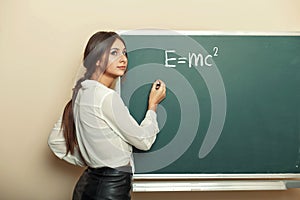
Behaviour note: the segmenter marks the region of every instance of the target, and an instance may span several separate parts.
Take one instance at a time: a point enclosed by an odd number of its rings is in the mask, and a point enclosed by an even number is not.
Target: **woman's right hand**
[[[156,80],[153,84],[149,95],[148,104],[148,110],[151,110],[156,111],[157,107],[157,106],[166,96],[166,86],[164,82],[160,80]]]

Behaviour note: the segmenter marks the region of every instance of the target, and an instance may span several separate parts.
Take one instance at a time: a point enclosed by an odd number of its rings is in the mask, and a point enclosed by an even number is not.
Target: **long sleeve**
[[[66,156],[66,143],[61,127],[62,122],[62,118],[60,118],[55,124],[49,135],[48,140],[48,145],[53,153],[59,158],[64,160],[74,165],[83,166],[81,167],[85,166],[85,164],[81,157],[79,152],[77,148],[74,149],[74,155],[73,155],[69,152]]]
[[[156,117],[157,117],[155,112],[151,110],[147,110],[144,120],[140,123],[140,126],[130,114],[127,108],[120,97],[117,93],[109,93],[104,99],[102,105],[102,112],[103,116],[112,129],[125,141],[139,149],[144,150],[149,150],[156,139],[156,135],[159,131]]]

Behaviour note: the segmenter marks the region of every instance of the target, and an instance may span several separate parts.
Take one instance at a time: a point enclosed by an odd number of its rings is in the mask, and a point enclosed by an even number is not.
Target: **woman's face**
[[[116,39],[111,48],[109,54],[108,63],[105,73],[104,71],[104,75],[110,76],[116,78],[120,76],[124,75],[125,71],[126,71],[128,62],[126,54],[126,50],[125,46],[121,40],[117,39]]]

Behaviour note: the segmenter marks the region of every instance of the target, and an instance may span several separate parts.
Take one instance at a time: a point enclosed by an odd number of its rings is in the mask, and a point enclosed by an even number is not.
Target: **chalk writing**
[[[214,47],[213,50],[213,54],[203,55],[205,54],[200,53],[188,52],[188,53],[187,57],[176,57],[176,51],[174,50],[165,50],[165,67],[175,68],[177,65],[178,64],[188,64],[189,69],[190,68],[193,66],[197,67],[200,66],[202,67],[203,66],[211,67],[213,65],[212,61],[213,57],[217,57],[218,55],[219,49],[218,47]]]

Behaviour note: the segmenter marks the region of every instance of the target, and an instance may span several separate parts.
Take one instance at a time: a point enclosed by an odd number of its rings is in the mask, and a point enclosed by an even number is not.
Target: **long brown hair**
[[[108,56],[112,45],[116,39],[119,39],[125,44],[123,40],[117,33],[113,32],[107,32],[101,31],[94,34],[89,40],[86,46],[84,53],[83,62],[83,66],[87,69],[83,77],[77,81],[75,86],[73,89],[73,93],[72,98],[66,105],[64,109],[62,121],[62,126],[63,132],[66,142],[67,154],[70,152],[72,155],[74,152],[74,148],[78,146],[78,142],[76,136],[76,129],[74,121],[73,110],[73,104],[76,98],[78,92],[81,87],[81,82],[85,80],[90,79],[94,73],[103,73],[106,69],[108,61]],[[100,65],[96,65],[97,61],[99,61]]]

